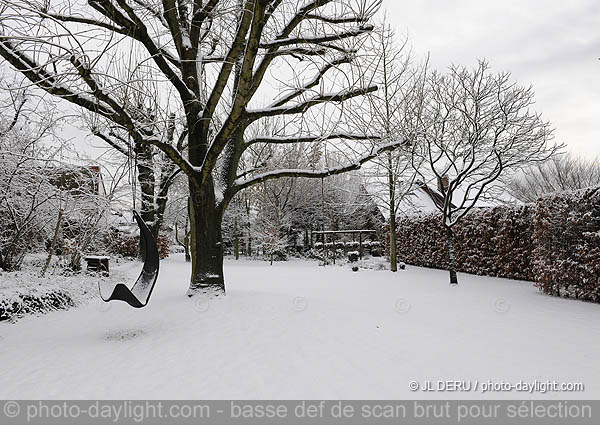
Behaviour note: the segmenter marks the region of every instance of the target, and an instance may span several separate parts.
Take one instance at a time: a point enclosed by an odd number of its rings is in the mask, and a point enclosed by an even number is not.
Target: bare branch
[[[274,179],[289,177],[318,178],[322,178],[344,173],[351,171],[360,169],[364,163],[370,161],[379,155],[384,152],[393,150],[405,143],[404,140],[383,145],[378,147],[368,154],[360,158],[351,164],[344,166],[321,170],[285,169],[277,170],[263,173],[246,180],[236,180],[232,189],[235,192],[239,191],[259,183]]]
[[[376,86],[369,86],[371,87],[346,90],[332,94],[327,94],[316,96],[310,99],[292,106],[282,106],[274,108],[268,108],[261,110],[249,110],[246,115],[249,122],[251,122],[261,118],[273,116],[284,115],[297,114],[305,112],[313,106],[327,102],[341,102],[351,98],[364,95],[375,91],[379,88]]]

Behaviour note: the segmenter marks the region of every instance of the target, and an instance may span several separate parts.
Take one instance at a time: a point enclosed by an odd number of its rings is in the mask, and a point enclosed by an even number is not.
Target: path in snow
[[[600,398],[600,369],[596,366],[600,347],[600,305],[543,296],[529,283],[460,274],[460,286],[449,287],[446,272],[410,267],[398,273],[368,271],[352,272],[346,267],[319,267],[313,262],[291,261],[272,265],[261,261],[226,261],[228,296],[211,301],[184,298],[190,269],[180,256],[162,262],[159,280],[149,307],[136,311],[123,303],[94,303],[79,308],[23,319],[15,324],[0,323],[0,399],[35,398],[277,398],[336,398]],[[410,380],[456,380],[491,381],[548,380],[585,383],[586,391],[582,393],[431,393],[411,392],[407,387]]]

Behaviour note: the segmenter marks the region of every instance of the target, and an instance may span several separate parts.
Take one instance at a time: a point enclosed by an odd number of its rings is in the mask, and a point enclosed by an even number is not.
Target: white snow
[[[270,264],[260,261],[226,260],[227,296],[209,300],[199,297],[185,298],[190,269],[180,254],[162,262],[159,280],[148,308],[137,310],[118,302],[106,304],[99,302],[38,317],[27,317],[14,324],[0,323],[0,399],[40,398],[241,398],[308,399],[367,398],[513,398],[600,398],[600,368],[596,367],[600,344],[600,305],[544,296],[529,283],[459,274],[460,286],[450,287],[447,272],[411,267],[398,272],[363,270],[353,273],[348,266],[318,267],[317,263],[297,260]],[[585,392],[520,393],[516,392],[466,393],[412,393],[408,387],[410,380],[474,380],[484,381],[555,380],[559,382],[584,382]],[[138,270],[129,271],[133,280]]]
[[[68,293],[71,299],[76,306],[86,303],[90,300],[98,297],[98,284],[105,282],[112,285],[127,279],[129,275],[140,272],[136,267],[138,262],[127,261],[114,257],[111,262],[111,272],[109,277],[94,273],[66,274],[60,275],[55,269],[58,258],[55,256],[45,277],[40,277],[40,271],[46,260],[46,254],[30,254],[25,259],[22,271],[10,272],[0,271],[0,299],[10,303],[19,301],[21,297],[26,295],[39,296],[59,291]],[[111,258],[102,256],[87,256],[84,258]],[[2,327],[0,327],[0,335],[2,335]],[[86,268],[85,262],[82,268]],[[14,316],[15,320],[20,318]]]

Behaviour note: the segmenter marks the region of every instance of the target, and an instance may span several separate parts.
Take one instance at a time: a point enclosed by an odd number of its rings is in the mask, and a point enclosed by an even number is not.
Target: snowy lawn
[[[543,296],[530,283],[459,274],[459,287],[449,287],[446,272],[410,267],[395,274],[384,271],[362,270],[354,274],[347,266],[318,267],[315,262],[293,261],[273,264],[260,261],[226,261],[227,297],[210,300],[184,298],[190,268],[179,254],[161,263],[161,274],[148,308],[135,310],[120,302],[105,304],[99,302],[38,317],[27,317],[14,324],[0,323],[0,399],[31,398],[334,398],[586,398],[600,398],[600,305]],[[467,380],[516,382],[536,380],[585,383],[585,392],[522,393],[518,392],[431,392],[410,392],[409,381]]]

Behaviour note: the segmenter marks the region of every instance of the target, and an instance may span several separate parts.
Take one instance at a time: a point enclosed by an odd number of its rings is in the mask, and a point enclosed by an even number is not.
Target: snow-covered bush
[[[42,313],[54,310],[65,309],[75,305],[69,294],[61,290],[57,290],[49,288],[41,293],[17,293],[10,299],[0,299],[0,321],[11,320],[22,315],[34,313]]]

